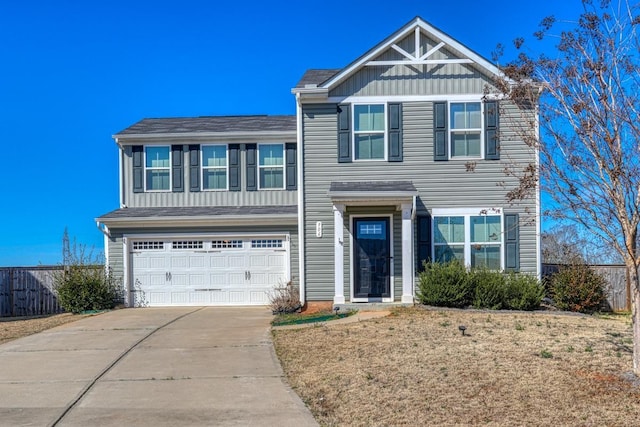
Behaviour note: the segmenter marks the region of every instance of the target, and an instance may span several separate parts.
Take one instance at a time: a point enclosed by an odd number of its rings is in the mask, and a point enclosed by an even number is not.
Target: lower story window
[[[434,260],[438,262],[445,262],[456,259],[473,268],[488,268],[494,270],[502,269],[503,240],[502,235],[502,216],[494,209],[489,210],[474,210],[474,213],[458,212],[447,214],[445,209],[441,215],[434,211],[433,229],[434,233]],[[484,212],[492,212],[490,215]]]

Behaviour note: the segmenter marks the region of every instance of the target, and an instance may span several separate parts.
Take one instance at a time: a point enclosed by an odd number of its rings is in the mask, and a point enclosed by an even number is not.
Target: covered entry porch
[[[367,182],[332,182],[329,193],[333,207],[334,219],[334,304],[378,302],[385,303],[399,302],[404,303],[412,303],[414,298],[414,225],[417,191],[412,183],[407,181],[371,181]]]

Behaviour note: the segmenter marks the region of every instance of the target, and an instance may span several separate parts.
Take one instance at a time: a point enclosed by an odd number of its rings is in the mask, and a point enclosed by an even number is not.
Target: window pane
[[[467,113],[467,119],[468,117],[467,126],[469,128],[481,128],[482,124],[481,123],[481,108],[480,103],[468,103],[464,105],[466,105]]]
[[[480,103],[450,103],[451,127],[453,129],[460,129],[481,128],[481,108]]]
[[[384,134],[355,134],[355,159],[384,159]]]
[[[464,247],[460,245],[436,245],[434,249],[435,249],[435,262],[447,262],[456,259],[464,263]]]
[[[283,168],[260,168],[260,188],[268,189],[272,188],[276,189],[280,189],[284,187],[283,174]]]
[[[170,167],[169,159],[170,154],[169,147],[145,147],[146,153],[146,167]]]
[[[384,110],[384,104],[378,104],[376,105],[354,105],[354,131],[385,131]]]
[[[435,217],[434,238],[434,243],[464,243],[464,217]]]
[[[227,189],[227,177],[226,170],[218,169],[205,169],[203,172],[203,189]]]
[[[451,129],[463,129],[466,127],[465,124],[464,109],[464,104],[460,103],[451,103],[450,106],[450,111]]]
[[[456,133],[452,133],[452,156],[471,157],[480,157],[480,132],[458,132]]]
[[[170,174],[169,170],[146,170],[146,186],[147,190],[169,190],[170,186],[169,187],[170,180],[169,178]]]
[[[500,216],[476,216],[471,218],[471,242],[497,242],[501,241]]]
[[[259,147],[259,161],[260,166],[280,166],[284,164],[283,145],[281,144],[260,144]]]
[[[226,166],[227,162],[226,146],[222,145],[218,145],[216,146],[202,146],[203,167]]]
[[[494,270],[500,270],[500,245],[487,245],[471,244],[471,267],[485,267]]]

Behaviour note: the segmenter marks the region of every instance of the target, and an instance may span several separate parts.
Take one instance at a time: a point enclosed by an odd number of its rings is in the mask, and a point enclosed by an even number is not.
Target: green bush
[[[109,271],[105,271],[104,267],[100,266],[78,265],[65,266],[59,273],[54,274],[54,281],[59,303],[63,307],[65,311],[76,313],[92,310],[103,310],[113,308],[117,302],[121,297],[120,287],[114,279]]]
[[[504,307],[509,309],[530,311],[539,308],[541,302],[544,295],[544,288],[540,282],[535,276],[523,273],[510,273],[505,276],[505,294]]]
[[[497,310],[505,307],[505,278],[503,274],[497,271],[493,271],[486,269],[477,269],[469,273],[474,290],[473,306],[476,308],[485,308]]]
[[[446,263],[425,263],[424,267],[424,271],[420,273],[417,292],[417,298],[422,304],[438,306],[455,307],[462,308],[471,304],[473,296],[473,284],[467,271],[464,265],[458,261],[454,260]]]
[[[601,309],[606,300],[606,280],[595,272],[592,268],[584,264],[574,264],[563,267],[556,273],[551,276],[548,282],[549,289],[555,304],[559,309],[564,310],[587,313],[592,313]]]
[[[425,270],[420,273],[417,294],[418,300],[423,304],[430,305],[462,308],[471,304],[476,308],[527,310],[534,310],[538,308],[544,295],[544,289],[537,277],[523,273],[513,273],[505,274],[499,271],[494,271],[483,268],[469,271],[458,261],[444,263],[431,263],[425,264]]]

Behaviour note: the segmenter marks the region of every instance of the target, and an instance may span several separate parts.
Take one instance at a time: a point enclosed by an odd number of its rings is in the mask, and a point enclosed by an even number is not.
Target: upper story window
[[[145,149],[145,169],[146,191],[166,191],[170,190],[170,176],[171,172],[170,161],[170,146],[147,146]]]
[[[227,145],[204,145],[201,150],[202,156],[202,185],[204,190],[227,190],[228,174],[228,170]]]
[[[385,160],[386,156],[385,147],[385,104],[368,104],[366,105],[354,105],[353,109],[354,113],[354,124],[353,128],[354,136],[354,146],[353,150],[354,156],[354,160]]]
[[[259,189],[283,189],[285,181],[284,176],[284,144],[258,144],[259,158]]]
[[[478,214],[478,209],[474,212],[452,212],[448,214],[445,210],[441,213],[434,210],[433,227],[434,233],[433,242],[435,262],[445,262],[456,259],[473,268],[480,268],[484,267],[494,270],[501,270],[503,265],[502,256],[503,252],[502,219],[501,214]]]
[[[451,157],[461,157],[480,158],[482,155],[482,115],[480,102],[457,102],[455,103],[450,103],[450,131]]]

